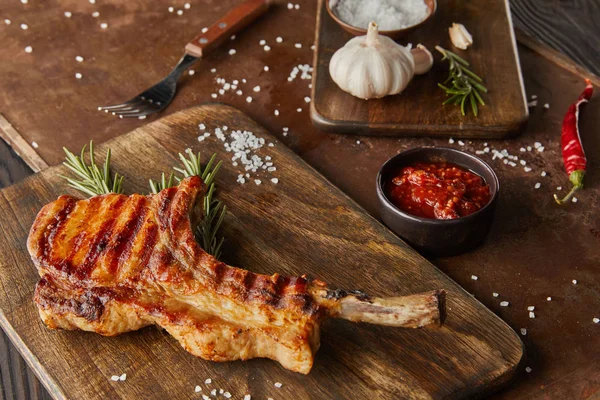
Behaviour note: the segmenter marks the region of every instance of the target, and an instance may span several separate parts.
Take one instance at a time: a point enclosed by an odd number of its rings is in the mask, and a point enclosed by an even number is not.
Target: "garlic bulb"
[[[449,30],[449,35],[452,42],[454,46],[460,49],[465,50],[473,43],[473,39],[471,34],[467,30],[463,24],[453,23]]]
[[[380,98],[384,96],[397,94],[404,90],[413,76],[416,70],[427,72],[433,60],[430,53],[425,49],[427,54],[418,48],[419,52],[419,66],[415,69],[415,59],[408,49],[396,43],[390,38],[379,35],[376,22],[370,22],[366,36],[354,37],[335,53],[330,61],[329,72],[334,82],[343,90],[357,97],[365,99]],[[428,54],[431,59],[426,59]]]

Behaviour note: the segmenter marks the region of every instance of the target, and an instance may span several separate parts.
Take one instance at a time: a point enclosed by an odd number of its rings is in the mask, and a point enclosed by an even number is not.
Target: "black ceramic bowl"
[[[412,149],[398,154],[386,161],[380,169],[376,181],[376,189],[380,204],[380,214],[383,221],[389,228],[417,249],[424,252],[437,255],[449,255],[461,253],[473,248],[481,243],[489,231],[492,221],[499,191],[499,183],[496,175],[489,165],[477,157],[455,149],[434,147],[430,148],[425,147]],[[415,163],[416,162],[447,162],[456,164],[481,176],[490,187],[491,198],[489,203],[479,210],[467,216],[449,220],[441,220],[419,217],[405,212],[396,207],[387,197],[383,186],[399,168]]]

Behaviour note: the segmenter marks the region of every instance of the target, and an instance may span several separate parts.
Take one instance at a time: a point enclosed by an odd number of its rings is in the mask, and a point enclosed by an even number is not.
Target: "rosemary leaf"
[[[443,105],[452,104],[459,105],[462,116],[466,115],[465,103],[468,101],[472,112],[474,116],[478,116],[478,105],[486,105],[478,92],[488,93],[488,89],[483,85],[483,79],[468,68],[470,65],[468,61],[454,53],[439,46],[434,47],[443,55],[442,60],[447,60],[449,64],[449,77],[442,84],[438,82],[438,86],[450,97],[443,102]],[[447,85],[451,82],[451,86]]]

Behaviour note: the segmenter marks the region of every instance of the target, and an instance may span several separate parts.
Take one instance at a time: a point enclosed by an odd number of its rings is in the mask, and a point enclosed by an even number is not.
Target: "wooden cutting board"
[[[321,346],[312,372],[306,376],[288,371],[269,359],[222,363],[208,362],[186,353],[170,335],[153,327],[111,338],[78,331],[55,331],[45,328],[31,299],[38,276],[25,248],[28,230],[40,207],[64,193],[74,193],[57,174],[69,173],[63,166],[52,167],[0,192],[0,324],[54,398],[133,399],[197,398],[214,388],[229,391],[236,400],[250,392],[253,399],[335,399],[474,398],[491,392],[511,381],[523,356],[523,346],[515,331],[369,215],[353,201],[252,120],[233,107],[211,104],[176,113],[108,142],[113,152],[113,169],[128,177],[124,185],[126,192],[148,193],[147,180],[177,164],[176,154],[189,147],[207,157],[214,152],[225,161],[218,177],[219,196],[229,208],[222,230],[227,239],[223,257],[226,262],[262,273],[309,274],[342,288],[358,288],[379,296],[400,295],[440,288],[448,291],[448,319],[441,329],[407,330],[334,320],[324,323]],[[198,123],[206,124],[208,132],[219,126],[251,131],[275,146],[260,149],[262,156],[270,155],[277,169],[272,175],[280,180],[276,185],[263,175],[261,185],[235,183],[240,167],[233,167],[221,141],[213,135],[198,143]],[[109,378],[127,372],[127,381],[114,382]],[[98,159],[103,159],[106,146],[98,146]],[[194,393],[195,385],[202,385],[202,393]],[[274,388],[274,382],[283,382],[283,388]],[[213,384],[203,384],[210,377]]]
[[[353,37],[342,29],[328,14],[325,7],[326,0],[320,0],[317,21],[317,48],[315,52],[311,112],[312,121],[320,129],[334,132],[364,134],[414,136],[449,136],[457,138],[505,138],[514,136],[524,129],[529,117],[509,8],[508,0],[469,1],[457,0],[438,0],[437,12],[426,24],[399,41],[402,45],[423,43],[435,57],[434,67],[426,75],[415,76],[402,94],[379,99],[361,100],[343,91],[332,81],[329,72],[329,62],[334,53]],[[437,84],[445,81],[448,75],[448,63],[441,61],[441,56],[434,48],[436,44],[460,54],[469,61],[473,71],[483,77],[489,92],[483,95],[486,106],[481,107],[478,118],[470,112],[463,117],[458,106],[441,106],[446,97]],[[454,22],[463,23],[473,36],[474,44],[465,52],[453,47],[449,39],[448,28]]]

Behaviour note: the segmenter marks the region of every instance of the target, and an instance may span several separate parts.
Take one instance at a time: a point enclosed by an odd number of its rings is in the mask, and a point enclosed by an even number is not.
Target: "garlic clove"
[[[467,30],[464,25],[457,23],[453,23],[449,30],[449,35],[452,42],[454,46],[460,49],[465,50],[473,43],[473,39],[471,34]]]
[[[433,56],[425,46],[418,44],[415,48],[410,50],[414,60],[415,66],[414,73],[419,75],[427,73],[431,68],[433,64]]]

